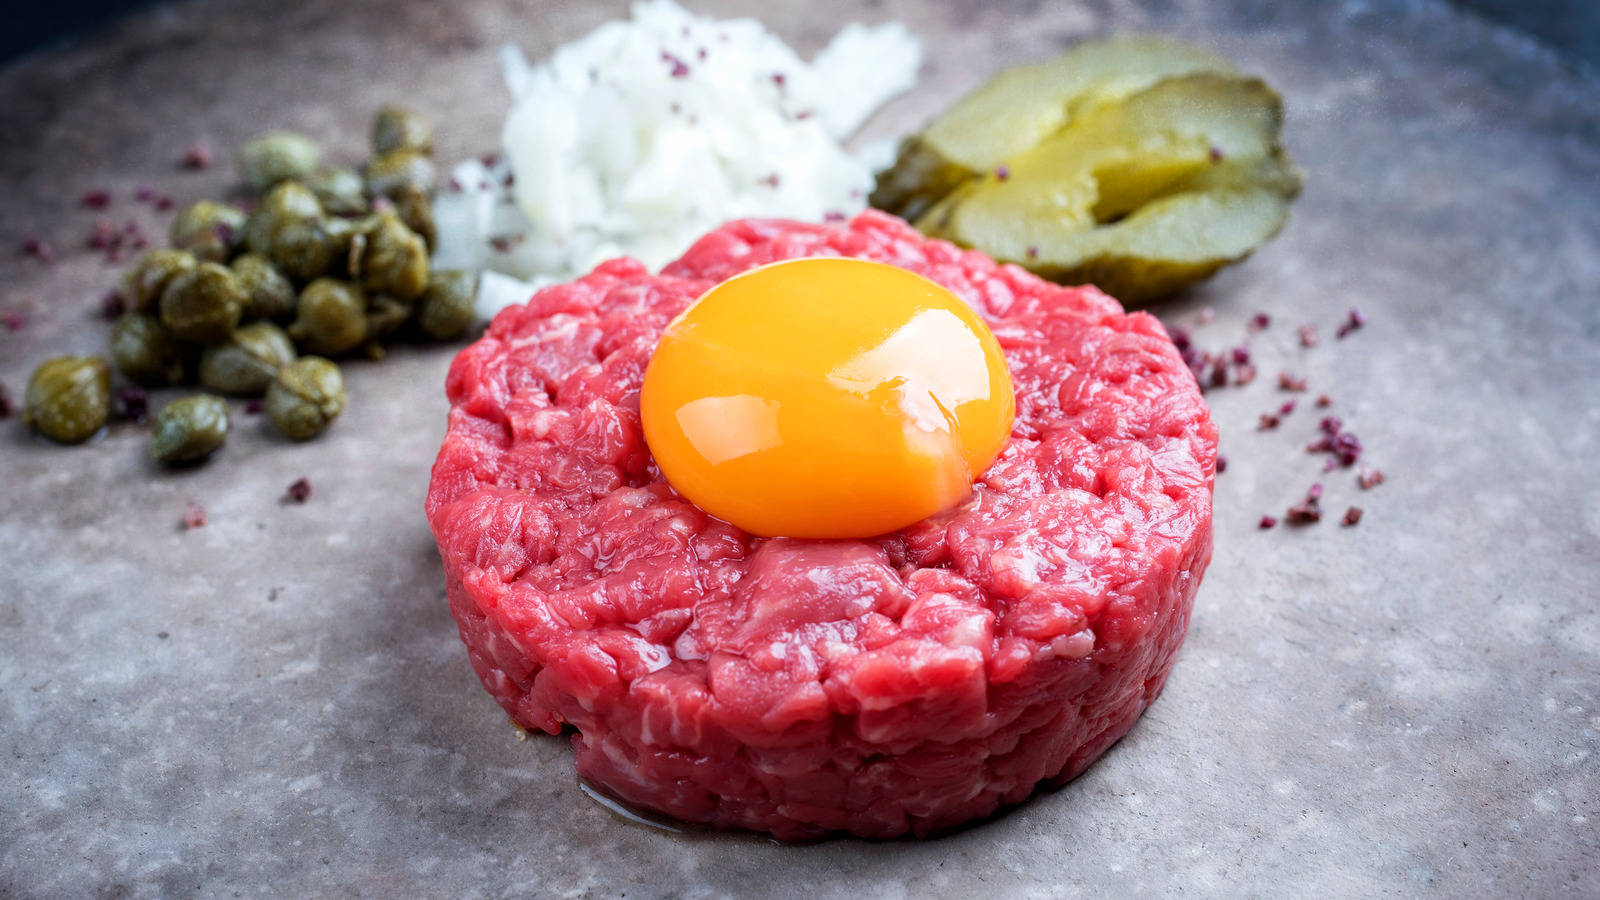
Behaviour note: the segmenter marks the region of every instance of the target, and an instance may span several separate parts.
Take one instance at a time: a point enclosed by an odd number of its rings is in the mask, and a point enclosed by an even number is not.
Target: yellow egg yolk
[[[971,308],[944,287],[893,265],[845,258],[812,258],[773,263],[747,272],[714,287],[668,325],[645,373],[640,400],[645,438],[663,475],[681,495],[711,514],[757,535],[816,539],[866,537],[892,532],[957,504],[969,496],[973,480],[994,461],[1010,433],[1015,403],[1009,372],[995,337]]]

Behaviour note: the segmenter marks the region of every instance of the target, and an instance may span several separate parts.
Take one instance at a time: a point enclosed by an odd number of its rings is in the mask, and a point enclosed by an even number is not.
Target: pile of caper
[[[331,359],[353,354],[382,359],[384,342],[407,336],[444,341],[460,338],[472,324],[476,277],[465,271],[429,271],[429,251],[436,237],[430,200],[436,176],[432,124],[415,112],[392,106],[379,109],[370,132],[373,156],[361,170],[322,167],[320,147],[305,135],[282,131],[267,133],[242,147],[236,157],[242,182],[260,198],[251,212],[223,201],[201,200],[181,210],[170,227],[170,248],[148,251],[123,277],[122,293],[128,311],[112,326],[110,360],[123,378],[145,388],[196,384],[220,395],[259,398],[270,421],[292,441],[314,439],[342,412],[346,400],[341,371]],[[41,433],[64,444],[85,441],[106,423],[111,401],[110,368],[95,357],[61,357],[41,365],[28,385],[23,419]],[[161,462],[180,464],[204,460],[224,443],[229,426],[227,404],[213,395],[199,394],[171,402],[155,416],[150,454]]]

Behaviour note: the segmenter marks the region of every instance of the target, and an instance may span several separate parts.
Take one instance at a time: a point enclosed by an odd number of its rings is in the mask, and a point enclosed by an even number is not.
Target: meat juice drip
[[[716,834],[723,839],[740,833],[736,831],[721,831],[705,826],[688,823],[677,822],[669,818],[633,806],[606,793],[600,788],[580,776],[576,780],[580,792],[597,804],[628,824],[687,838]],[[766,843],[782,846],[787,844],[772,837],[749,832],[750,837],[758,837]]]
[[[582,793],[614,815],[631,824],[673,834],[686,834],[686,829],[663,817],[637,809],[605,793],[580,776],[577,780],[578,788]]]

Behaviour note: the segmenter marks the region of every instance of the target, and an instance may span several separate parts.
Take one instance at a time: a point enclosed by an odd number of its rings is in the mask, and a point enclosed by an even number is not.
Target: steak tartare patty
[[[870,211],[837,226],[758,220],[733,222],[706,236],[656,276],[632,260],[617,260],[500,313],[482,338],[459,353],[448,374],[449,428],[432,475],[426,510],[443,557],[449,601],[477,675],[517,723],[554,734],[570,725],[578,772],[617,797],[686,820],[804,839],[837,830],[877,838],[946,830],[1074,777],[1124,734],[1159,693],[1186,631],[1193,597],[1209,559],[1216,432],[1192,376],[1160,324],[1089,287],[1065,288],[941,241],[925,239],[898,219]],[[654,465],[640,429],[639,394],[644,370],[665,325],[712,285],[763,263],[835,254],[899,265],[944,285],[982,313],[1003,348],[1017,395],[1012,439],[964,504],[880,539],[819,541],[756,538],[704,513],[675,494]]]

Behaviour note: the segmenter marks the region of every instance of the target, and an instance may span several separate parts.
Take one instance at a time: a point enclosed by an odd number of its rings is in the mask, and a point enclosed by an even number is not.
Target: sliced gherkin
[[[879,176],[871,205],[910,219],[918,218],[930,205],[968,179],[995,170],[1013,156],[1030,149],[1094,108],[1117,102],[1165,78],[1195,72],[1234,73],[1234,66],[1222,56],[1191,44],[1159,36],[1135,35],[1083,42],[1056,59],[1005,70],[940,115],[921,132],[902,143],[896,165]]]
[[[1125,302],[1141,303],[1208,276],[1221,266],[1239,259],[1280,230],[1301,177],[1277,141],[1283,116],[1280,97],[1258,79],[1202,72],[1163,80],[1117,103],[1099,105],[1035,146],[1008,159],[1002,170],[969,179],[925,212],[915,223],[926,233],[971,246],[1064,283],[1094,283]]]
[[[873,202],[909,218],[925,233],[978,249],[1063,283],[1093,282],[1125,302],[1140,303],[1181,288],[1248,254],[1282,227],[1302,179],[1281,145],[1282,99],[1261,80],[1236,74],[1226,62],[1205,51],[1165,39],[1122,38],[1084,44],[1055,61],[1006,72],[959,104],[905,146],[895,167],[881,176]]]

